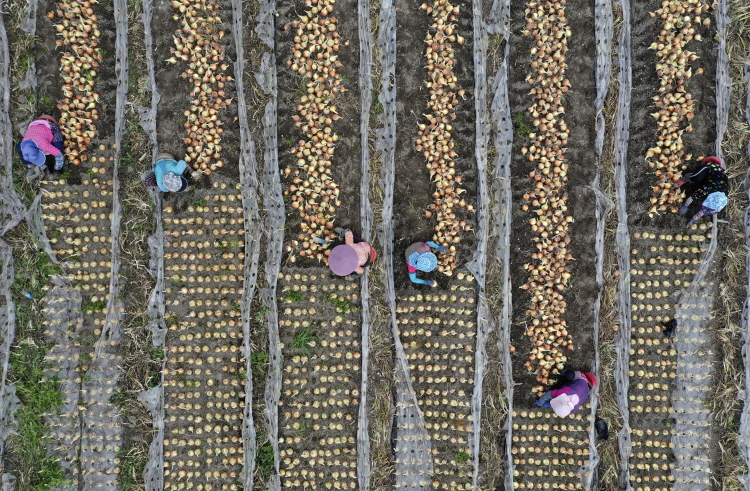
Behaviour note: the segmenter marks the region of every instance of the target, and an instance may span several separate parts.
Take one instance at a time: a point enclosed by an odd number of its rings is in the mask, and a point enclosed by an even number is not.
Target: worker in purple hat
[[[360,277],[364,272],[364,267],[368,266],[374,262],[377,256],[376,250],[369,244],[353,234],[351,230],[336,227],[335,231],[344,238],[344,243],[333,248],[328,258],[328,264],[332,272],[339,276],[345,276],[349,279],[355,279]]]
[[[36,120],[30,123],[21,143],[17,146],[17,150],[23,163],[27,166],[30,175],[32,175],[37,167],[45,167],[56,172],[61,172],[64,165],[64,157],[63,153],[64,141],[62,133],[56,120],[49,115],[42,115]]]
[[[412,244],[407,248],[405,253],[410,280],[414,283],[428,285],[432,287],[437,287],[437,281],[424,280],[417,277],[417,271],[430,272],[437,268],[437,258],[435,254],[431,252],[431,248],[444,252],[448,248],[439,245],[431,241],[425,242],[416,242]]]

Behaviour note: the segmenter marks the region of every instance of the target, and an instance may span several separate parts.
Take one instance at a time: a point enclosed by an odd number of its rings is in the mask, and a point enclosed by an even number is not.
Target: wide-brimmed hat
[[[184,177],[178,175],[173,172],[165,172],[162,179],[163,181],[164,187],[166,187],[169,192],[178,192],[182,191],[187,188],[188,182]]]
[[[727,205],[728,201],[727,196],[722,192],[716,192],[709,194],[702,204],[702,207],[708,208],[715,211],[715,214],[719,212]]]
[[[45,163],[46,158],[44,153],[37,145],[33,140],[26,140],[20,143],[20,147],[21,153],[24,160],[33,164],[40,166]]]
[[[556,414],[561,417],[568,416],[574,409],[576,405],[579,401],[578,395],[574,394],[570,395],[566,394],[561,394],[556,397],[550,400],[550,405],[553,409]]]
[[[408,259],[410,264],[418,270],[425,272],[430,272],[436,269],[437,265],[437,258],[434,253],[430,252],[419,253],[415,252],[410,255]]]
[[[590,372],[585,372],[581,375],[587,380],[590,387],[596,387],[599,385],[599,381],[595,374],[594,374]]]
[[[328,259],[328,265],[333,273],[339,276],[345,276],[351,274],[357,268],[359,261],[357,253],[355,249],[348,245],[342,244],[332,249]]]

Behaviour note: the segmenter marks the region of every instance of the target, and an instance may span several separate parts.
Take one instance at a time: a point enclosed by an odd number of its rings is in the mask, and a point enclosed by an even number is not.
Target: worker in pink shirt
[[[45,167],[56,172],[61,172],[64,165],[63,147],[64,143],[63,136],[56,120],[49,115],[43,115],[30,124],[22,140],[17,149],[22,161],[32,175],[36,167]]]
[[[337,246],[332,249],[328,259],[329,266],[333,273],[339,276],[346,276],[350,279],[355,279],[361,276],[364,272],[364,268],[370,265],[376,258],[377,254],[375,249],[369,244],[353,234],[351,230],[345,230],[341,228],[334,229],[339,233],[339,237],[343,236],[345,243]]]

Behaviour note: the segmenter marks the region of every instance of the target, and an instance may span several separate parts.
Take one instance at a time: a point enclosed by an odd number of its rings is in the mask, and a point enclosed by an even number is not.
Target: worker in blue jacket
[[[405,253],[410,280],[414,283],[421,284],[425,284],[434,287],[438,286],[436,281],[424,280],[417,277],[417,271],[431,272],[437,268],[437,258],[435,254],[431,252],[431,248],[443,252],[448,249],[431,241],[426,242],[416,242],[412,244],[407,248]]]
[[[150,187],[156,187],[163,192],[169,192],[176,193],[186,191],[202,174],[198,172],[191,172],[186,162],[182,160],[176,161],[172,155],[167,153],[163,153],[158,155],[151,171],[147,171],[143,176],[143,183]]]

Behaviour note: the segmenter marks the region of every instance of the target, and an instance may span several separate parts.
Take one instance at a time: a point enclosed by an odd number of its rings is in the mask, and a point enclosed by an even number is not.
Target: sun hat
[[[590,387],[597,387],[599,384],[598,377],[597,379],[596,375],[590,372],[585,372],[581,375],[588,381]]]
[[[26,140],[20,143],[20,149],[24,160],[33,164],[40,166],[45,163],[46,158],[44,153],[37,145],[33,140]]]
[[[165,172],[162,179],[163,181],[164,187],[166,187],[169,192],[179,192],[183,190],[187,187],[187,180],[183,177],[178,175],[173,172]]]
[[[563,417],[568,415],[572,412],[579,400],[578,396],[575,394],[569,396],[566,394],[561,394],[556,397],[550,400],[550,405],[553,409],[556,415]]]
[[[377,256],[377,252],[374,247],[370,246],[370,248],[369,263],[371,264],[376,260]]]
[[[702,207],[708,208],[712,210],[716,213],[720,212],[727,204],[728,201],[726,195],[722,192],[716,192],[709,194],[702,204]]]
[[[332,249],[328,259],[328,264],[333,273],[339,276],[345,276],[351,274],[357,268],[359,261],[357,253],[355,249],[348,245],[342,244]]]
[[[419,253],[415,252],[409,256],[408,261],[410,265],[421,271],[428,272],[433,271],[437,266],[437,258],[434,253],[430,252]]]

